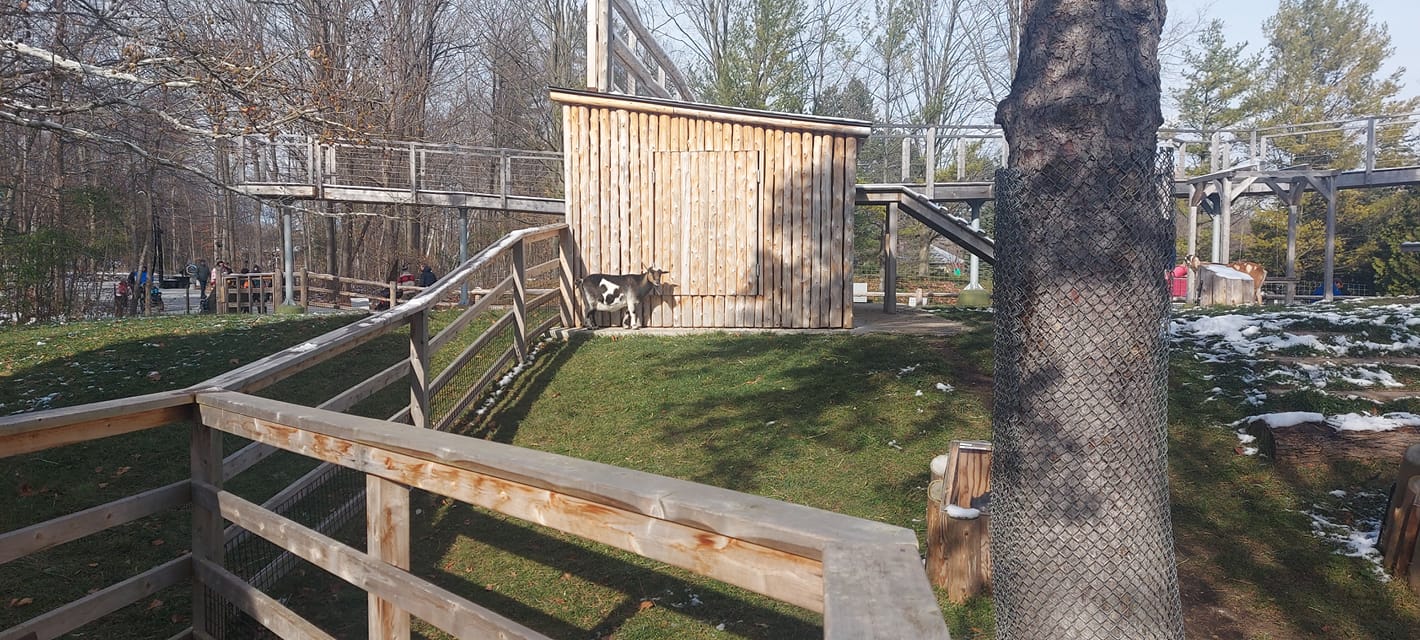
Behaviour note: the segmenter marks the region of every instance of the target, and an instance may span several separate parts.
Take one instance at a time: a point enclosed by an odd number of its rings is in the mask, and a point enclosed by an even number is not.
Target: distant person
[[[121,318],[125,316],[128,309],[131,292],[131,286],[127,278],[119,280],[115,286],[115,316]]]
[[[138,284],[141,289],[145,289],[148,282],[148,268],[146,265],[141,267],[138,278]]]
[[[397,280],[397,284],[401,285],[410,284],[414,284],[416,281],[415,275],[411,274],[408,266],[401,267],[401,272]]]
[[[136,315],[142,298],[141,294],[136,292],[141,291],[137,286],[137,272],[131,271],[127,278],[127,282],[130,293],[129,301],[128,305],[129,309],[129,315]]]
[[[1334,279],[1332,286],[1332,293],[1333,297],[1346,295],[1346,292],[1342,283],[1339,279]],[[1313,290],[1312,295],[1320,297],[1324,295],[1324,284],[1318,284],[1316,288]]]
[[[423,287],[428,287],[435,283],[437,277],[430,266],[426,263],[421,263],[421,270],[418,279],[418,284]]]
[[[200,296],[203,301],[203,306],[205,306],[207,288],[212,274],[211,268],[209,267],[205,258],[198,258],[194,272],[194,276],[199,287]]]

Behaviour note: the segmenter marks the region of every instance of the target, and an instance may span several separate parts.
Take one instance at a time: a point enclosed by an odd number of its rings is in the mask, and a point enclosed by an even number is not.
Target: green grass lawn
[[[592,338],[545,344],[534,364],[505,390],[489,412],[459,422],[460,433],[769,496],[923,531],[929,461],[953,440],[989,437],[991,314],[953,313],[968,329],[953,336],[787,335]],[[1385,465],[1345,465],[1299,472],[1235,453],[1237,438],[1224,425],[1250,412],[1235,401],[1200,402],[1200,393],[1240,374],[1231,363],[1203,363],[1180,351],[1172,360],[1170,455],[1180,573],[1191,637],[1420,639],[1420,604],[1403,586],[1381,583],[1361,560],[1339,556],[1312,532],[1303,510],[1331,499],[1331,490],[1372,491],[1389,482]],[[625,553],[427,494],[415,493],[413,572],[555,638],[808,638],[822,635],[818,615]],[[0,331],[0,412],[38,408],[36,401],[58,391],[47,407],[180,387],[328,330],[346,318],[228,318],[215,328],[212,318],[135,320]],[[186,473],[186,428],[178,426],[0,460],[0,531],[13,529],[183,477]],[[186,511],[165,519],[155,517],[0,567],[0,629],[172,557],[186,547]],[[305,564],[272,593],[341,638],[364,638],[364,594]],[[401,336],[395,334],[262,393],[290,401],[315,402],[387,365],[406,352]],[[165,637],[183,626],[189,614],[185,587],[124,611],[88,637]],[[989,601],[981,598],[962,607],[942,604],[955,638],[993,638]],[[256,499],[310,464],[279,455],[234,491]],[[396,391],[356,407],[366,415],[386,415],[405,398]],[[338,536],[363,549],[358,521]],[[421,637],[445,637],[419,622]]]

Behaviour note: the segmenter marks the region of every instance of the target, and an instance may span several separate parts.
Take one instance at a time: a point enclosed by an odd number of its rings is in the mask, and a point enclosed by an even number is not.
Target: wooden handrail
[[[39,451],[55,447],[161,426],[189,418],[193,395],[191,391],[178,390],[161,392],[140,396],[0,417],[0,458]]]

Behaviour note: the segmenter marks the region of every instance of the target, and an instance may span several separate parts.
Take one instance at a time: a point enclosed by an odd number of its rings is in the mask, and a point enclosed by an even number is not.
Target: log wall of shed
[[[716,118],[714,112],[679,113],[684,110],[564,104],[564,158],[567,181],[567,217],[579,262],[573,267],[578,278],[590,273],[637,273],[652,264],[670,270],[671,287],[651,301],[645,315],[647,327],[688,327],[847,328],[852,326],[852,230],[858,137],[838,132],[776,125],[767,117],[758,122]]]

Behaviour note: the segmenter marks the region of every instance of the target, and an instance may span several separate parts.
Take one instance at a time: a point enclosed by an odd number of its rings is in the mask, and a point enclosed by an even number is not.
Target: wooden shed
[[[573,267],[577,279],[589,273],[635,273],[652,264],[670,270],[671,286],[652,301],[645,317],[650,327],[852,328],[852,231],[858,145],[871,132],[869,122],[749,110],[616,94],[554,89],[550,98],[563,105],[566,214],[578,260]]]

